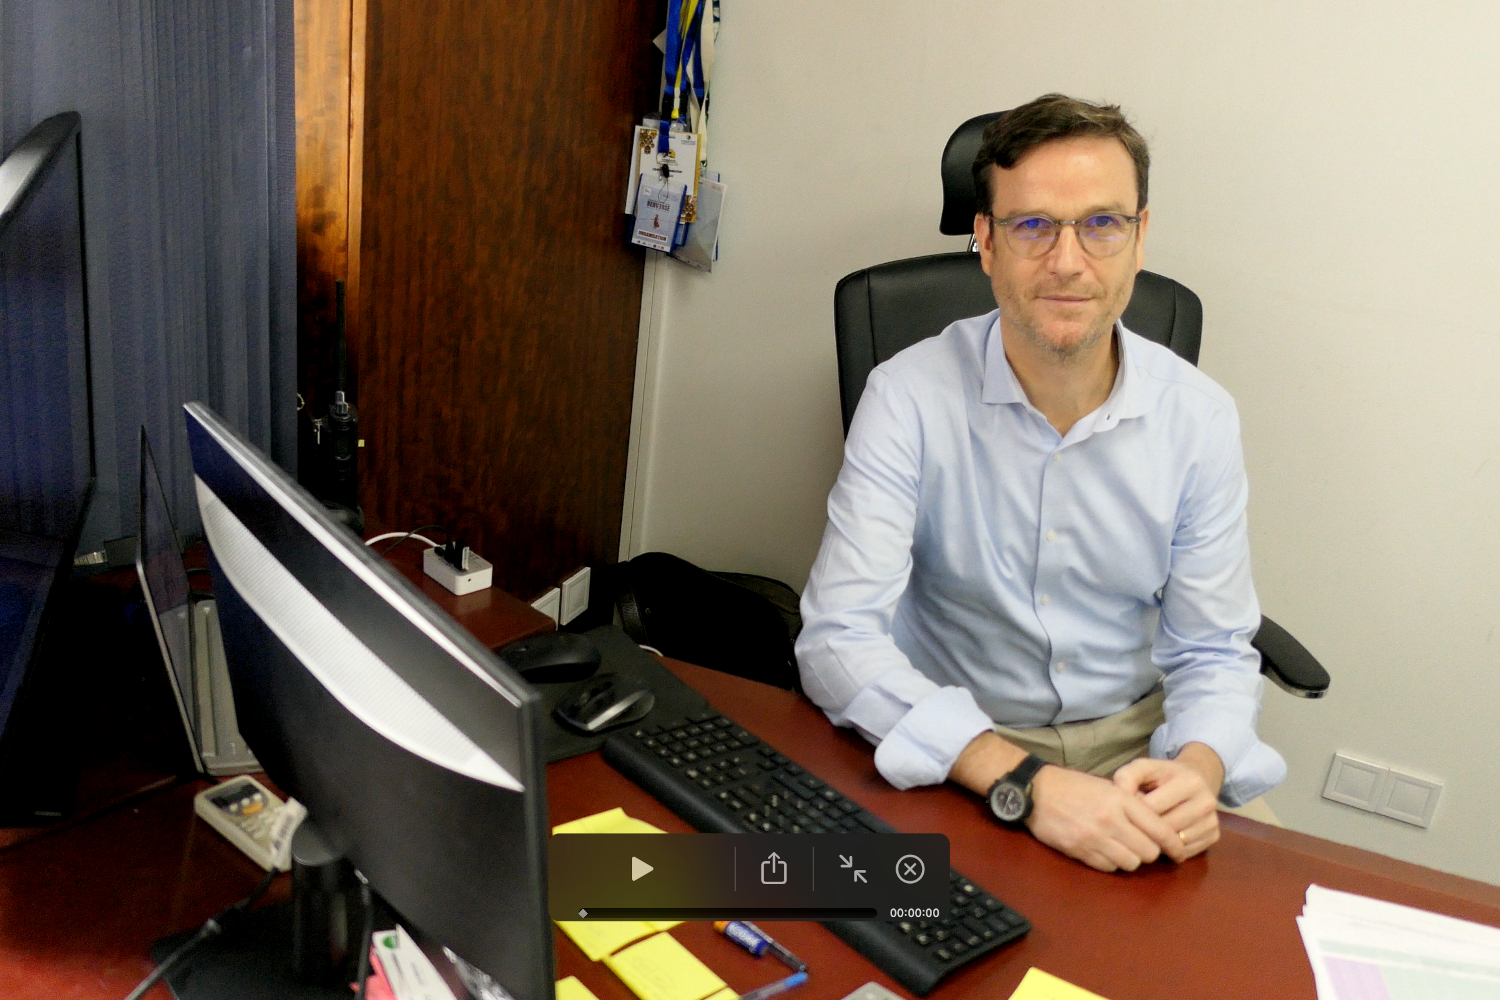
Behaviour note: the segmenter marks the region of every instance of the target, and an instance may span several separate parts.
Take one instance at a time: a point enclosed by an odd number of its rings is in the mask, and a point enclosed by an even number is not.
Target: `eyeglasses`
[[[1059,221],[1043,215],[1022,215],[1000,220],[989,214],[993,227],[1001,230],[1010,249],[1022,258],[1035,259],[1044,256],[1055,246],[1063,227],[1073,225],[1082,248],[1093,257],[1104,258],[1116,255],[1129,244],[1141,216],[1129,216],[1117,213],[1096,213],[1082,219]]]

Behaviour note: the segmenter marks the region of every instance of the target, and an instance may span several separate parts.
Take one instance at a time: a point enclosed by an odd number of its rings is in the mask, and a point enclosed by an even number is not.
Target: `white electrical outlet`
[[[1443,786],[1441,781],[1417,776],[1343,752],[1336,752],[1322,794],[1327,799],[1425,828],[1429,827]]]
[[[587,609],[589,602],[589,596],[591,573],[589,567],[584,567],[563,581],[561,585],[560,616],[558,620],[560,624],[567,624]]]
[[[559,621],[561,601],[561,591],[555,586],[531,604],[534,608],[551,618],[555,623]]]
[[[1334,757],[1323,792],[1325,798],[1368,811],[1375,811],[1378,796],[1389,769],[1382,765],[1338,751]]]
[[[1391,769],[1385,786],[1375,808],[1376,813],[1424,828],[1429,827],[1443,786],[1441,781],[1434,781]]]

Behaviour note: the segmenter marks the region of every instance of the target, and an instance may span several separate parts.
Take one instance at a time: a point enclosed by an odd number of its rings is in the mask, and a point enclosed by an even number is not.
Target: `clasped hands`
[[[1052,764],[1041,769],[1032,781],[1033,810],[1025,823],[1038,840],[1101,871],[1133,870],[1164,855],[1179,863],[1202,852],[1219,839],[1217,797],[1224,773],[1217,753],[1202,743],[1190,743],[1172,760],[1141,758],[1122,766],[1110,780]],[[998,776],[1008,773],[1019,761],[1009,762],[1020,751],[994,734],[984,734],[965,750],[950,777],[983,795]],[[995,762],[1004,760],[1004,770],[995,773]]]

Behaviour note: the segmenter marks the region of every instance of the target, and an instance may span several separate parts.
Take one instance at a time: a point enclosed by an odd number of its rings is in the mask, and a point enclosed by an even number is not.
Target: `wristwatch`
[[[1013,771],[997,780],[988,792],[988,799],[991,810],[1001,822],[1011,825],[1018,825],[1030,815],[1033,805],[1031,786],[1034,776],[1047,762],[1033,754],[1026,757]]]

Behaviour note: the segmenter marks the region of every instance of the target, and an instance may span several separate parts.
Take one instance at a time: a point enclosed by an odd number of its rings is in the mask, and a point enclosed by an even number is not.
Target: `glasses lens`
[[[1004,226],[1007,242],[1015,252],[1024,257],[1032,258],[1041,256],[1048,252],[1055,242],[1058,228],[1057,223],[1047,217],[1039,216],[1024,216],[1011,219]]]
[[[1078,224],[1077,232],[1086,249],[1096,256],[1103,257],[1111,256],[1123,250],[1128,242],[1132,226],[1124,216],[1111,213],[1101,213],[1089,217]]]

